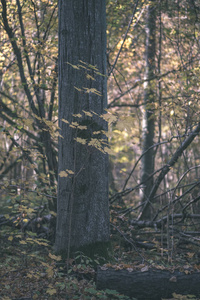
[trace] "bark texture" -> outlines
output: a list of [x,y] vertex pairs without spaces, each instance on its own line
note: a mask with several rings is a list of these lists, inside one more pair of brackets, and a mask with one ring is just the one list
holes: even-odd
[[[143,153],[146,152],[143,156],[141,162],[141,182],[144,182],[143,187],[141,191],[141,201],[144,202],[146,201],[151,190],[153,183],[153,175],[149,180],[148,178],[154,171],[154,148],[149,149],[154,143],[154,129],[155,125],[154,114],[155,90],[155,82],[150,78],[153,78],[155,74],[155,46],[156,42],[155,38],[156,34],[156,13],[155,4],[153,0],[152,3],[147,8],[147,13],[146,36],[146,49],[145,58],[146,64],[144,90],[144,102],[145,104],[142,110],[143,117],[142,122],[142,145]],[[150,213],[148,212],[142,216],[144,219],[149,218]]]
[[199,283],[200,277],[200,272],[198,272],[186,275],[187,274],[177,271],[175,271],[172,273],[168,271],[158,270],[152,270],[145,272],[137,271],[129,272],[126,270],[115,270],[110,268],[106,270],[102,270],[102,269],[98,267],[96,283],[98,289],[112,289],[130,297],[133,297],[139,300],[160,300],[163,298],[168,298],[172,297],[172,293],[184,295],[189,295],[187,294],[198,296],[200,295],[200,287]]
[[[58,185],[57,223],[56,238],[56,248],[57,252],[65,252],[70,248],[77,249],[82,246],[89,245],[100,242],[107,242],[109,238],[108,181],[108,158],[106,154],[98,150],[94,147],[82,144],[75,141],[77,137],[87,140],[87,143],[95,136],[94,131],[107,130],[107,124],[100,116],[104,111],[107,106],[106,63],[106,25],[105,4],[105,0],[68,0],[70,1],[60,0],[59,3],[59,121],[60,131],[62,138],[59,139],[59,172],[69,170],[75,172],[67,177],[59,176]],[[78,129],[69,125],[74,121],[83,126],[87,126],[87,130]],[[85,91],[86,89],[96,89],[101,95],[100,97],[97,93]],[[83,112],[83,110],[93,112],[91,117]],[[98,133],[98,139],[105,138],[102,133]],[[91,66],[95,66],[103,76],[96,73],[99,73]],[[95,80],[91,78],[85,78],[87,74],[91,75]],[[81,114],[83,117],[77,117],[73,114]],[[62,121],[62,119],[68,120],[69,124]]]

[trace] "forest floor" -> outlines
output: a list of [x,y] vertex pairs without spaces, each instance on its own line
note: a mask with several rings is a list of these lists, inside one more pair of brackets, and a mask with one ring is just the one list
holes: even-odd
[[[173,244],[173,248],[169,249],[165,248],[166,244],[163,236],[156,236],[154,229],[146,229],[138,231],[131,227],[125,229],[124,225],[127,220],[121,220],[114,218],[112,219],[111,234],[112,249],[109,261],[102,261],[102,258],[97,257],[92,259],[79,252],[74,257],[67,260],[62,260],[60,256],[54,255],[53,248],[47,240],[40,238],[35,234],[31,232],[27,232],[23,233],[16,229],[4,226],[0,228],[0,300],[25,299],[29,300],[34,299],[53,299],[57,300],[62,299],[78,299],[82,300],[87,299],[93,300],[98,299],[131,299],[126,296],[120,294],[113,290],[97,290],[95,281],[97,266],[100,264],[107,268],[111,267],[117,270],[125,269],[131,271],[139,270],[145,272],[152,268],[160,270],[167,270],[173,273],[174,270],[178,270],[187,274],[191,272],[198,272],[200,269],[200,256],[199,245],[194,243],[182,243],[174,238]],[[199,298],[192,295],[181,295],[174,293],[172,299],[186,300]],[[133,241],[133,236],[137,237],[137,242]]]

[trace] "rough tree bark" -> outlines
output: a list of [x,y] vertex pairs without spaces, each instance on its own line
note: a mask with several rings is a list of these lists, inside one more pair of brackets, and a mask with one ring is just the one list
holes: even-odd
[[[105,137],[99,130],[107,130],[107,123],[100,116],[104,111],[107,106],[106,65],[106,25],[105,4],[105,0],[68,0],[70,1],[60,0],[59,3],[59,124],[61,137],[59,140],[59,174],[63,171],[70,170],[67,177],[59,176],[58,185],[57,226],[55,248],[58,253],[68,253],[69,249],[76,250],[84,246],[90,250],[109,241],[109,219],[108,196],[108,155],[92,146],[88,146],[89,141],[93,138],[97,137],[94,132],[98,132],[98,140]],[[75,140],[78,136],[88,142],[84,144],[79,143]],[[88,127],[79,127],[74,123],[74,129],[70,124],[76,121],[79,125]],[[82,111],[91,112],[91,115]],[[73,114],[80,114],[78,117]],[[63,119],[70,123],[64,122]]]
[[[147,199],[152,187],[153,183],[153,176],[147,182],[147,178],[154,172],[154,148],[148,149],[154,144],[154,129],[155,125],[154,114],[155,90],[155,81],[149,79],[154,78],[155,72],[155,48],[156,42],[155,38],[156,32],[156,10],[154,0],[147,8],[146,38],[146,49],[145,58],[146,64],[144,90],[144,102],[145,104],[142,110],[143,117],[142,122],[142,149],[143,153],[146,152],[143,156],[141,160],[141,182],[144,182],[140,194],[141,202],[145,202]],[[148,219],[150,215],[150,211],[148,211],[141,217],[144,219]]]

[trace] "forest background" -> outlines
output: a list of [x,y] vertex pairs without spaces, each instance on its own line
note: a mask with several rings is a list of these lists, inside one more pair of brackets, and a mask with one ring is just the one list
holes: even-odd
[[[115,268],[134,268],[139,265],[143,271],[152,266],[171,270],[176,265],[186,272],[199,269],[200,196],[199,191],[199,133],[200,129],[199,116],[199,50],[200,44],[199,24],[200,7],[197,1],[172,0],[160,1],[111,1],[107,2],[107,23],[108,131],[110,162],[109,174],[110,186],[111,236]],[[17,295],[28,295],[34,299],[42,299],[48,295],[48,299],[65,299],[63,295],[68,293],[73,300],[82,295],[87,299],[91,299],[92,295],[98,299],[109,299],[109,291],[97,292],[94,286],[93,275],[94,260],[79,253],[71,260],[67,262],[67,271],[72,273],[67,282],[57,275],[63,273],[57,268],[61,257],[53,255],[52,242],[55,234],[52,229],[56,213],[57,161],[57,140],[59,135],[58,120],[58,95],[57,80],[58,30],[57,1],[38,0],[32,1],[9,1],[1,0],[0,37],[0,135],[0,162],[1,250],[1,264],[9,276],[3,276],[2,287],[2,299],[11,299]],[[15,283],[12,292],[10,284],[12,279]],[[82,274],[81,280],[76,278],[77,273]],[[112,298],[121,297],[113,292]],[[96,258],[96,264],[100,263],[101,258]]]

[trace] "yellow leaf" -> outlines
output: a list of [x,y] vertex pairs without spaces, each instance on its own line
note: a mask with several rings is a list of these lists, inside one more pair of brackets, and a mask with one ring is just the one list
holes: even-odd
[[110,124],[116,122],[117,121],[117,117],[115,115],[111,114],[104,114],[100,116],[102,117],[102,118]]
[[106,148],[105,146],[104,151],[110,155],[116,156],[116,153],[114,151],[107,147]]
[[100,143],[98,139],[96,139],[92,138],[88,144],[90,146],[95,146],[95,148],[98,144],[100,147]]
[[83,130],[87,130],[87,126],[80,125],[79,124],[78,129]]
[[46,267],[47,267],[49,266],[50,265],[44,262],[41,262],[42,265]]
[[53,295],[57,293],[56,289],[54,289],[48,288],[46,292],[50,295]]
[[80,113],[78,114],[73,114],[74,118],[75,117],[81,118],[82,116]]
[[99,92],[99,91],[94,88],[84,88],[87,94],[88,93],[93,93],[99,96],[103,95]]
[[50,211],[50,214],[56,217],[57,215],[57,213],[53,211]]
[[42,242],[37,243],[42,246],[49,246],[48,243]]
[[33,208],[28,208],[26,211],[26,213],[31,213],[35,211]]
[[66,170],[69,174],[73,174],[75,173],[71,170],[67,169]]
[[89,80],[90,79],[94,81],[95,79],[95,78],[88,74],[87,73],[86,78]]
[[21,241],[18,243],[25,245],[27,244],[26,241]]
[[73,127],[78,127],[80,125],[76,122],[72,122],[70,126],[70,127],[75,128]]
[[61,171],[59,174],[60,177],[68,177],[68,173],[65,171]]
[[90,68],[96,70],[98,70],[96,66],[92,65],[82,61],[83,60],[79,60],[79,62],[83,64],[88,66]]
[[79,70],[79,67],[76,65],[74,65],[68,62],[65,62],[74,68],[75,69]]
[[76,140],[76,141],[82,144],[86,144],[88,142],[86,141],[88,140],[84,139],[78,137],[74,139]]
[[80,92],[82,91],[82,89],[75,86],[73,87]]
[[50,253],[49,254],[48,256],[52,259],[58,261],[62,260],[61,259],[61,256],[57,256]]
[[47,270],[47,274],[49,278],[52,278],[54,274],[53,268],[51,267],[50,266]]
[[194,258],[192,257],[196,254],[194,253],[188,252],[187,255],[189,258]]
[[57,132],[57,136],[61,138],[63,138],[63,136],[58,133]]
[[37,119],[40,120],[42,119],[35,114],[32,115]]
[[13,239],[13,236],[9,236],[8,239],[10,241],[14,240]]
[[97,72],[95,71],[96,74],[104,77],[106,77],[108,76],[99,72]]
[[33,120],[31,119],[23,119],[24,124],[32,129],[33,127],[32,128]]
[[63,119],[62,120],[62,121],[68,124],[69,122],[67,120]]
[[82,111],[86,114],[85,115],[92,117],[93,116],[91,112],[87,111],[83,111],[85,110]]

